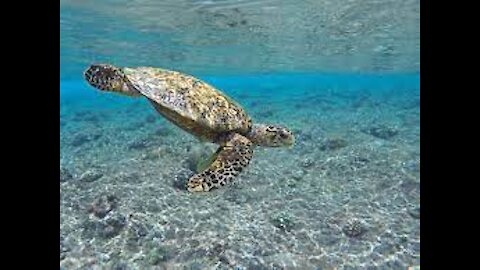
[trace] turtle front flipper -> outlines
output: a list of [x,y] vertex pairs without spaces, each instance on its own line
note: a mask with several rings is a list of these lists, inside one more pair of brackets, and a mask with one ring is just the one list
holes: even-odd
[[201,172],[193,176],[188,180],[187,187],[188,191],[193,192],[209,191],[214,188],[217,188],[233,181],[233,180],[249,163],[253,155],[252,142],[248,139],[240,134],[234,133],[227,138],[226,143],[219,148],[214,155],[215,158],[208,168]]

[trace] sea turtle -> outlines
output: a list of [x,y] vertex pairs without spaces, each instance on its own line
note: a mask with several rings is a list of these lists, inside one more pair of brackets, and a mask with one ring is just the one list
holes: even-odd
[[229,183],[250,163],[253,153],[253,146],[278,147],[292,147],[295,141],[293,133],[283,126],[260,124],[253,125],[252,121],[243,108],[225,94],[206,83],[190,75],[175,71],[151,67],[121,68],[106,64],[93,64],[84,73],[85,80],[92,86],[103,91],[115,92],[121,94],[134,97],[146,97],[158,112],[177,126],[194,135],[203,141],[209,141],[221,145],[212,157],[211,162],[206,169],[194,175],[188,180],[186,187],[189,192],[209,191]]

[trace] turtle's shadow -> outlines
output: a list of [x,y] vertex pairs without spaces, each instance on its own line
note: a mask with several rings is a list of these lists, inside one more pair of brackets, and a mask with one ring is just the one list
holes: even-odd
[[187,192],[186,187],[189,177],[190,178],[196,173],[188,168],[187,166],[184,166],[179,172],[174,175],[172,182],[172,186],[177,189]]

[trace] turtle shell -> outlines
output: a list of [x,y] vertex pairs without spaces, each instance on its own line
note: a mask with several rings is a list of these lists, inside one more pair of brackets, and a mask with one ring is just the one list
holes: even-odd
[[148,98],[157,111],[169,120],[181,128],[204,140],[215,141],[219,136],[229,132],[236,132],[244,135],[250,131],[252,123],[250,118],[243,108],[219,90],[200,80],[192,76],[178,72],[163,69],[147,67],[140,67],[138,68],[124,68],[123,71],[128,82],[138,91],[143,95]]

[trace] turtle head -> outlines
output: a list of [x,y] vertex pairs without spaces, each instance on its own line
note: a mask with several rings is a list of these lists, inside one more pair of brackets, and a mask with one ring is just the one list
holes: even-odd
[[94,64],[89,67],[84,73],[84,77],[87,82],[92,86],[102,91],[106,91],[119,93],[124,95],[133,96],[140,96],[140,93],[132,85],[128,80],[122,69],[108,64]]
[[249,139],[257,146],[273,147],[289,147],[293,146],[295,142],[295,138],[292,132],[286,128],[282,126],[269,125],[265,125],[261,124],[262,125],[254,125],[249,135]]

